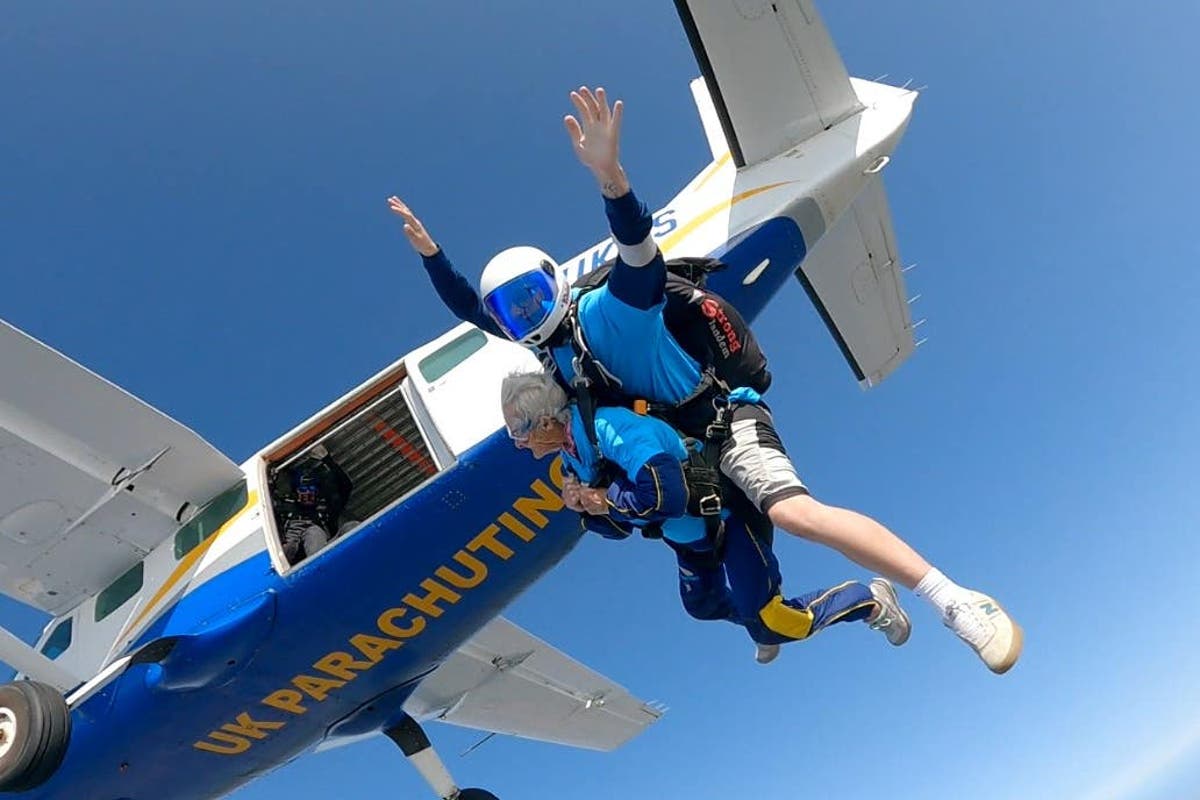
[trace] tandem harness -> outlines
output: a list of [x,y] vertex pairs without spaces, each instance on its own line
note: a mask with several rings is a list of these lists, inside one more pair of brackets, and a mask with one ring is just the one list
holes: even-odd
[[[662,419],[684,435],[707,441],[707,427],[715,418],[716,403],[728,396],[732,388],[745,387],[762,394],[772,383],[766,357],[749,327],[733,305],[706,288],[708,275],[727,268],[720,260],[704,257],[690,257],[667,260],[662,315],[668,334],[701,368],[700,381],[689,396],[676,403],[658,403],[630,396],[619,378],[594,356],[579,320],[579,303],[586,294],[605,285],[615,262],[608,262],[573,283],[573,295],[568,311],[558,328],[540,349],[542,363],[570,394],[585,390],[593,399],[592,409],[602,406],[619,406]],[[573,352],[574,373],[587,379],[584,384],[569,380],[559,371],[550,350],[567,344]]]
[[[771,381],[765,357],[750,330],[733,306],[705,288],[707,276],[726,267],[722,262],[711,258],[679,258],[665,262],[668,273],[664,318],[669,332],[686,352],[702,366],[701,380],[691,394],[677,403],[661,403],[631,396],[618,378],[592,353],[578,316],[580,297],[604,284],[614,263],[607,263],[573,284],[577,291],[559,328],[539,350],[542,363],[577,402],[588,441],[599,452],[594,420],[597,408],[615,405],[661,419],[683,435],[689,456],[683,466],[688,493],[688,514],[704,518],[708,540],[716,547],[723,536],[720,461],[720,451],[731,434],[729,398],[732,386],[747,386],[765,392]],[[572,363],[575,376],[569,383],[556,365],[550,349],[568,343],[574,353]],[[593,486],[611,483],[615,467],[601,459]],[[654,538],[662,536],[656,525],[641,529],[644,536]]]
[[[731,435],[729,389],[709,368],[697,389],[678,404],[653,403],[641,398],[632,398],[620,391],[621,382],[596,359],[587,346],[573,304],[567,322],[576,353],[572,363],[576,374],[569,389],[575,398],[587,440],[598,454],[599,444],[595,428],[596,410],[602,406],[623,406],[639,414],[657,417],[686,435],[684,442],[688,457],[682,466],[688,497],[687,514],[704,519],[706,537],[715,552],[720,550],[724,536],[721,476],[719,468],[721,449]],[[602,456],[593,485],[607,485],[611,481],[616,468]],[[640,529],[646,538],[662,538],[661,526],[653,525]],[[702,439],[690,434],[703,430]]]

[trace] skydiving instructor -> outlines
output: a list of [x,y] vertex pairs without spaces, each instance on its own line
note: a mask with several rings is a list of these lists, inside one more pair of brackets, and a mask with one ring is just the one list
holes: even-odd
[[[680,404],[696,394],[704,370],[669,333],[663,320],[666,263],[651,235],[652,215],[634,193],[618,156],[624,103],[609,104],[605,90],[582,87],[569,95],[578,115],[563,119],[574,153],[598,183],[619,256],[605,285],[580,296],[575,314],[592,351],[631,395],[664,404]],[[732,434],[721,448],[720,469],[776,526],[800,538],[832,548],[855,563],[909,589],[932,605],[943,622],[997,674],[1007,672],[1018,661],[1023,645],[1023,631],[993,597],[956,584],[883,524],[855,511],[821,503],[809,493],[782,445],[768,408],[753,391],[739,393],[740,402],[732,403]],[[435,290],[453,314],[489,333],[516,341],[539,352],[543,362],[557,369],[568,386],[574,375],[574,350],[559,332],[572,303],[572,289],[553,258],[534,247],[513,247],[498,254],[484,267],[479,291],[457,270],[417,217],[399,197],[388,198],[391,210],[403,219],[404,234],[421,257]]]

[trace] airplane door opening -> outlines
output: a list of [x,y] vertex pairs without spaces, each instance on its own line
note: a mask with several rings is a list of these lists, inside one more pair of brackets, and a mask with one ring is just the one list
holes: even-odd
[[412,408],[403,367],[381,386],[369,384],[341,401],[330,412],[314,418],[299,433],[266,458],[266,480],[270,506],[269,523],[264,526],[272,550],[281,553],[288,569],[324,551],[437,475],[450,462],[441,443],[432,441]]

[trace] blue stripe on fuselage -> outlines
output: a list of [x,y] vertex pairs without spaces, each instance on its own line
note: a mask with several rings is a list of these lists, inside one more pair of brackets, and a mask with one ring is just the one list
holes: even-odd
[[[806,254],[807,248],[802,232],[794,220],[786,216],[770,219],[743,232],[721,247],[712,252],[711,256],[726,263],[728,268],[709,277],[707,286],[735,305],[746,320],[751,321],[762,311],[774,295],[793,276]],[[747,286],[742,283],[743,279],[765,260],[769,260],[769,265],[754,282]]]

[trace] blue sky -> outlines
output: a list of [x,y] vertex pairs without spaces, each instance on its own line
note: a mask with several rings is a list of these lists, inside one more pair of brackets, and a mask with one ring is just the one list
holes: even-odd
[[[670,554],[648,543],[588,541],[508,612],[513,620],[672,711],[650,733],[605,756],[499,737],[460,760],[477,734],[441,727],[430,731],[462,783],[485,785],[506,798],[854,796],[1162,800],[1200,795],[1200,650],[1189,630],[1200,544],[1193,457],[1200,445],[1195,361],[1198,242],[1193,221],[1197,108],[1189,99],[1199,8],[1185,3],[886,4],[847,0],[821,8],[852,74],[928,86],[886,178],[897,231],[929,343],[882,388],[862,394],[799,287],[786,290],[755,326],[774,364],[773,406],[796,463],[819,498],[870,512],[894,527],[954,578],[997,595],[1026,626],[1026,656],[1008,677],[993,677],[908,594],[915,634],[900,651],[863,629],[833,630],[758,668],[740,631],[689,621],[677,604]],[[597,82],[627,101],[624,159],[636,189],[653,207],[666,202],[709,158],[686,84],[698,71],[669,2],[453,4],[348,2],[70,3],[9,3],[0,32],[0,315],[178,418],[238,460],[450,324],[383,202],[393,192],[406,198],[469,275],[498,248],[531,242],[565,259],[604,236],[601,205],[560,130],[570,87]],[[236,794],[237,798],[428,797],[424,786],[388,743],[374,742],[302,759]],[[791,590],[867,575],[834,555],[790,539],[777,546]],[[32,638],[41,621],[6,603],[0,621]]]

